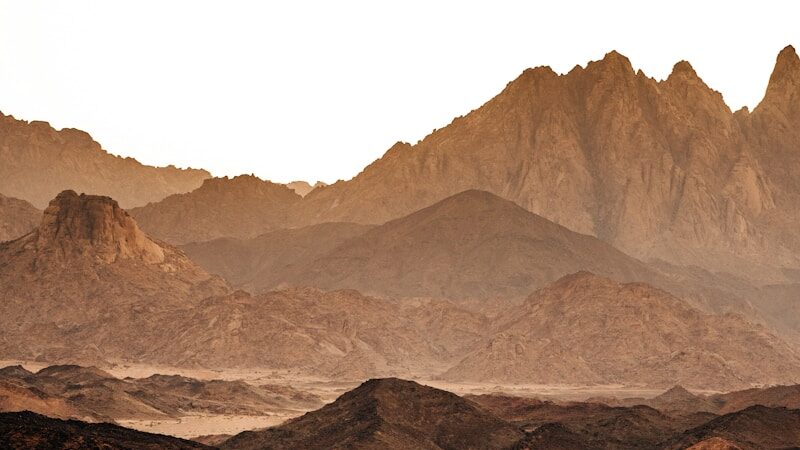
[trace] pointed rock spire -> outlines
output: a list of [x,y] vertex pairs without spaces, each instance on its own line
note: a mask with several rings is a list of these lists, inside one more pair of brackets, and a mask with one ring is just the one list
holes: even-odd
[[800,58],[792,45],[788,45],[778,55],[774,69],[769,81],[765,96],[758,108],[776,109],[790,116],[800,111]]
[[800,58],[793,46],[789,45],[780,52],[777,58],[775,67],[770,80],[770,84],[780,81],[787,77],[795,79],[800,75]]

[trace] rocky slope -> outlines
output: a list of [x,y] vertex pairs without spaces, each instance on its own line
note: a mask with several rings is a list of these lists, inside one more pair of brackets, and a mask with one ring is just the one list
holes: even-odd
[[[530,432],[523,442],[530,448],[535,449],[657,449],[660,443],[688,429],[705,423],[710,417],[685,417],[668,415],[646,406],[614,407],[592,402],[577,402],[557,403],[533,399],[495,395],[480,395],[467,397],[489,412]],[[516,448],[526,448],[519,444]]]
[[796,383],[800,378],[800,358],[788,345],[765,330],[734,315],[706,315],[667,293],[642,283],[622,284],[584,272],[568,276],[534,293],[518,308],[510,310],[495,326],[496,334],[444,375],[448,379],[553,384],[590,384],[639,383],[651,386],[670,386],[677,382],[685,386],[717,389],[749,387],[753,384]]
[[150,318],[160,315],[167,317],[177,309],[184,308],[206,297],[230,292],[227,283],[198,267],[177,249],[149,238],[138,227],[135,221],[110,198],[65,191],[58,195],[46,209],[37,230],[19,239],[0,244],[0,327],[5,331],[0,338],[0,355],[14,358],[97,362],[95,358],[120,357],[137,358],[158,351],[157,338],[164,333]]
[[448,392],[397,379],[373,379],[340,397],[333,403],[279,426],[262,431],[242,433],[221,444],[223,449],[277,449],[281,448],[336,449],[352,448],[365,449],[481,449],[508,448],[524,435],[519,429],[483,411],[474,404]]
[[483,316],[463,310],[447,302],[427,301],[405,305],[366,296],[351,290],[327,292],[307,288],[285,290],[253,296],[240,291],[231,295],[206,299],[182,314],[177,331],[171,332],[165,339],[170,343],[162,346],[157,358],[161,363],[213,367],[260,367],[286,369],[343,380],[358,380],[373,376],[434,374],[452,364],[485,336],[488,320]]
[[15,239],[33,230],[37,226],[42,213],[32,205],[26,201],[5,196],[0,193],[0,242]]
[[35,373],[0,373],[0,412],[10,412],[27,410],[53,417],[77,419],[90,422],[126,420],[161,420],[199,414],[253,415],[266,415],[281,411],[303,411],[321,406],[322,402],[316,396],[298,391],[286,386],[258,386],[239,381],[213,380],[200,380],[174,375],[155,375],[141,379],[130,378],[119,379],[97,368],[71,365],[60,365],[45,368]]
[[487,190],[574,231],[594,235],[640,259],[658,258],[682,265],[691,264],[742,274],[755,279],[785,279],[779,268],[800,268],[800,239],[792,232],[800,206],[800,186],[793,175],[800,166],[800,136],[795,125],[800,122],[800,60],[791,46],[780,54],[764,100],[752,113],[731,111],[718,93],[707,87],[687,62],[677,63],[667,80],[657,81],[633,70],[627,58],[615,52],[561,76],[546,67],[527,70],[485,105],[435,132],[414,146],[399,143],[353,179],[313,191],[296,207],[295,222],[345,221],[376,224],[400,217],[468,188]]
[[70,189],[75,191],[100,193],[114,197],[126,208],[137,206],[160,200],[171,194],[192,191],[211,175],[204,170],[180,169],[173,167],[154,167],[143,165],[132,158],[123,158],[109,154],[85,132],[74,129],[55,130],[48,123],[39,121],[27,122],[0,113],[0,160],[4,162],[0,168],[0,193],[28,201],[38,208],[46,207],[50,199],[63,190]]
[[[656,276],[645,265],[593,237],[575,233],[535,215],[512,203],[487,192],[473,190],[460,193],[405,217],[371,229],[342,224],[328,224],[268,235],[243,243],[231,241],[196,247],[190,246],[186,249],[211,271],[224,264],[222,255],[231,263],[248,261],[244,248],[255,248],[262,270],[249,274],[246,270],[231,276],[232,280],[264,288],[272,288],[284,284],[332,289],[351,288],[373,295],[401,297],[435,297],[461,300],[471,298],[483,299],[524,297],[537,288],[566,274],[586,269],[625,280],[647,280]],[[290,261],[284,256],[287,252],[292,256]]]
[[276,230],[251,239],[222,238],[204,242],[190,243],[180,247],[193,260],[210,272],[222,276],[234,286],[252,292],[279,287],[290,280],[287,274],[295,273],[309,263],[325,255],[345,242],[366,232],[372,226],[346,223],[325,223],[301,228]]
[[719,417],[686,432],[661,446],[664,450],[673,450],[684,449],[698,443],[714,438],[722,439],[726,443],[735,445],[744,450],[797,448],[800,444],[800,410],[795,410],[783,408],[771,408],[759,405]]
[[72,420],[67,421],[50,418],[30,412],[16,412],[14,413],[0,413],[0,447],[11,450],[85,449],[89,448],[113,450],[167,450],[211,448],[195,442],[162,435],[141,432],[106,423],[100,424],[93,424]]
[[427,300],[402,304],[364,296],[355,291],[324,292],[314,289],[297,289],[271,292],[255,297],[240,291],[232,293],[225,282],[199,268],[179,250],[143,234],[133,218],[108,197],[81,195],[66,190],[49,204],[37,229],[23,238],[0,245],[0,285],[6,287],[0,293],[0,358],[23,359],[102,365],[118,360],[177,366],[228,368],[233,367],[281,368],[352,379],[381,374],[437,373],[460,358],[470,347],[484,337],[489,320],[445,301]]
[[253,176],[243,175],[230,179],[226,178],[216,178],[206,179],[198,189],[188,193],[172,195],[160,201],[129,210],[143,228],[149,234],[174,244],[211,240],[222,237],[250,238],[271,230],[283,227],[286,222],[286,211],[291,205],[300,201],[301,197],[286,186],[261,180]]

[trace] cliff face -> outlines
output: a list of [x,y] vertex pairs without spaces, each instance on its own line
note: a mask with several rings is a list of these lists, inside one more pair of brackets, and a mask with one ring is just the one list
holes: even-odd
[[598,237],[641,259],[657,258],[680,264],[694,264],[771,279],[774,267],[800,267],[800,241],[789,232],[800,207],[800,183],[793,175],[800,167],[800,95],[800,64],[793,48],[787,47],[780,55],[763,103],[752,113],[730,111],[719,93],[707,87],[687,62],[678,62],[667,80],[657,81],[633,70],[627,58],[613,51],[602,59],[559,76],[548,68],[529,69],[485,105],[435,132],[414,146],[398,143],[354,179],[312,191],[295,209],[295,222],[348,221],[380,224],[467,189],[485,189],[573,230]]
[[41,212],[28,202],[16,198],[6,197],[0,193],[0,242],[15,239],[29,232],[35,228],[39,221],[41,216]]
[[97,192],[114,197],[125,208],[143,205],[153,201],[157,201],[171,194],[190,191],[200,186],[203,180],[211,176],[206,170],[180,169],[173,167],[154,167],[143,165],[132,158],[123,158],[109,154],[85,132],[74,129],[55,130],[48,123],[39,121],[27,122],[0,113],[0,173],[0,193],[26,200],[39,208],[46,207],[50,199],[63,190],[70,189],[80,192]]
[[0,352],[7,357],[36,358],[93,362],[102,357],[135,357],[153,346],[152,336],[163,332],[164,325],[154,322],[153,317],[169,317],[177,308],[185,308],[206,297],[228,293],[230,289],[225,282],[198,267],[176,248],[151,239],[140,230],[134,220],[111,198],[64,191],[51,201],[36,229],[21,238],[0,244],[0,324],[4,332]]

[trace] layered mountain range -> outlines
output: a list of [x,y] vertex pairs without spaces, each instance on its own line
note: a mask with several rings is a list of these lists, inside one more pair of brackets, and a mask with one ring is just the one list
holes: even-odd
[[[799,263],[800,243],[793,232],[800,204],[800,188],[793,174],[800,163],[798,144],[800,59],[791,45],[780,52],[762,102],[753,110],[730,111],[719,93],[706,86],[687,61],[679,62],[666,80],[658,81],[634,70],[627,58],[615,52],[561,76],[546,67],[527,70],[486,104],[413,145],[399,143],[352,180],[314,188],[301,199],[275,193],[255,208],[227,209],[226,195],[261,198],[267,188],[234,180],[203,187],[196,193],[137,211],[145,230],[176,244],[222,237],[249,237],[272,229],[326,222],[385,223],[471,188],[489,191],[576,232],[592,235],[641,260],[661,259],[677,265],[697,265],[763,282],[783,282],[794,279]],[[110,194],[122,200],[123,206],[136,206],[197,187],[209,174],[177,171],[174,178],[193,180],[179,186],[161,169],[142,167],[134,162],[104,155],[162,178],[146,178],[147,187],[137,185],[147,177],[109,168],[125,183],[102,184],[103,170],[87,174],[80,165],[58,162],[81,152],[100,154],[99,146],[77,129],[57,132],[42,122],[25,123],[5,116],[2,145],[6,171],[0,192],[27,200],[40,207],[57,191],[66,188]],[[66,176],[84,176],[91,180],[81,184],[62,179]],[[42,192],[21,192],[24,185]]]
[[170,194],[190,191],[199,187],[210,174],[204,170],[146,166],[131,158],[123,158],[108,153],[84,131],[68,128],[56,130],[47,123],[39,121],[28,122],[0,113],[0,159],[3,163],[0,167],[0,192],[8,196],[26,200],[39,208],[44,208],[55,195],[64,190],[69,189],[81,192],[97,192],[112,196],[127,208],[138,206],[163,199]]
[[[105,366],[119,362],[190,368],[270,370],[343,381],[399,376],[454,384],[612,385],[667,388],[678,383],[691,389],[751,389],[729,394],[700,396],[678,386],[653,399],[604,399],[575,405],[490,397],[466,399],[400,379],[371,380],[333,403],[274,429],[235,436],[223,448],[782,448],[800,444],[792,424],[796,423],[800,379],[800,58],[789,46],[778,57],[763,100],[753,111],[732,111],[686,61],[661,82],[634,70],[626,57],[615,52],[560,76],[547,67],[526,70],[496,97],[414,145],[398,143],[356,177],[330,186],[258,180],[256,176],[213,178],[205,171],[147,167],[109,154],[85,133],[0,115],[0,358]],[[256,398],[255,407],[276,399],[265,388],[231,382],[217,385],[179,377],[118,380],[99,369],[56,366],[34,374],[19,367],[0,370],[0,404],[49,412],[54,416],[104,420],[123,409],[138,418],[222,406],[204,393]],[[23,414],[0,415],[0,442],[92,442],[125,445],[154,437]]]
[[[564,277],[539,290],[520,305],[508,301],[497,317],[479,308],[466,308],[450,301],[427,298],[396,300],[366,296],[354,290],[325,291],[299,287],[255,295],[231,289],[226,282],[198,267],[181,250],[145,235],[132,217],[109,198],[64,191],[45,209],[39,228],[20,238],[0,245],[0,305],[0,357],[97,364],[121,361],[188,367],[285,369],[343,379],[362,379],[373,375],[436,376],[462,381],[566,383],[570,384],[625,383],[666,386],[678,381],[689,386],[712,388],[746,387],[759,383],[794,383],[800,376],[800,358],[787,344],[764,329],[734,315],[709,315],[670,295],[643,283],[623,285],[585,272]],[[426,224],[457,231],[448,250],[425,254],[421,259],[450,265],[474,255],[481,262],[480,241],[499,242],[511,235],[518,245],[530,240],[530,255],[541,255],[540,267],[563,271],[597,260],[596,269],[628,279],[650,275],[646,267],[596,239],[568,231],[488,193],[469,192],[419,213],[422,220],[391,222],[345,242],[353,248],[382,249],[374,240],[400,245],[379,250],[385,262],[393,255],[404,265],[403,249],[427,245],[426,240],[413,241],[405,231]],[[522,224],[519,233],[491,233],[491,226],[472,237],[457,226],[463,221],[480,222],[479,218],[460,216],[465,198],[470,211],[502,210],[504,214],[486,216],[485,225],[503,221]],[[356,273],[381,264],[356,265]],[[393,274],[376,274],[374,280],[391,279]],[[490,264],[503,269],[503,257]],[[536,269],[536,258],[522,261]],[[359,255],[341,259],[359,261]],[[580,256],[565,259],[560,254]],[[419,236],[434,236],[424,231]]]
[[677,63],[667,80],[657,81],[633,70],[627,58],[615,52],[561,76],[546,67],[527,70],[495,98],[414,145],[398,144],[353,179],[310,192],[295,214],[299,223],[330,221],[380,223],[402,216],[455,193],[476,188],[492,192],[574,231],[594,235],[633,256],[647,260],[657,258],[683,265],[694,264],[713,269],[741,273],[753,278],[782,279],[781,268],[797,268],[800,242],[790,231],[798,219],[800,188],[794,174],[800,166],[798,124],[800,120],[800,59],[791,45],[780,52],[763,101],[751,114],[746,109],[732,113],[719,93],[706,86],[687,62]]
[[225,178],[207,178],[199,188],[189,193],[172,195],[159,202],[130,210],[131,213],[149,234],[175,244],[209,240],[222,237],[250,238],[275,229],[285,227],[287,210],[294,204],[300,201],[302,197],[286,186],[261,180],[254,176],[242,175],[231,179]]

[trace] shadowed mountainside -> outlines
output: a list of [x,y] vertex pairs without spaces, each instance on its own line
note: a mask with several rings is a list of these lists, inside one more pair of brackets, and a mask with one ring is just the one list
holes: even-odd
[[167,450],[211,448],[195,442],[168,436],[141,432],[106,423],[93,424],[72,420],[67,421],[50,418],[30,412],[15,412],[13,413],[0,413],[0,447],[11,450],[87,449],[126,450]]

